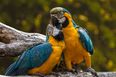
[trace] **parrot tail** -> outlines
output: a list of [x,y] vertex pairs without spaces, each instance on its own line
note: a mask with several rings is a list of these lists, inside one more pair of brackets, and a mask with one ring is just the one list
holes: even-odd
[[15,75],[15,68],[16,62],[12,64],[8,67],[8,68],[5,74],[6,75],[10,75],[10,77],[12,73],[12,76]]

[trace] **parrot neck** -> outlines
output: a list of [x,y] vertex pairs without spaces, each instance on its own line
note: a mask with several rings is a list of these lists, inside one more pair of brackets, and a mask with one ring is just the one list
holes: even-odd
[[56,46],[58,41],[54,39],[56,38],[53,38],[53,36],[49,36],[49,40],[48,40],[50,44],[54,46],[55,44]]
[[65,48],[65,44],[63,40],[59,41],[54,38],[53,36],[49,36],[49,40],[48,38],[49,43],[53,46],[60,46],[63,50]]
[[[66,37],[66,39],[70,37],[70,36],[77,36],[74,34],[77,34],[77,31],[74,26],[72,22],[70,21],[71,22],[67,25],[68,26],[62,29],[63,30],[64,40]],[[72,38],[73,37],[71,37],[71,38]]]

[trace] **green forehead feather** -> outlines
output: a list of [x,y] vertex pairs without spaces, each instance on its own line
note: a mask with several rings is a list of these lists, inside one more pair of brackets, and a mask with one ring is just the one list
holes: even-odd
[[64,11],[62,7],[56,7],[50,10],[50,12],[51,14],[55,14],[61,12],[63,12]]
[[62,7],[56,7],[50,10],[51,15],[52,14],[54,14],[62,12],[66,12],[70,14],[70,12],[66,9]]

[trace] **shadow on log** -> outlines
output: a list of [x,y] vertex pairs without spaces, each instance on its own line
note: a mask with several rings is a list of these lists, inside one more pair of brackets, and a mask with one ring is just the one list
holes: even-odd
[[38,33],[28,33],[17,30],[13,28],[2,23],[0,23],[0,56],[4,57],[5,56],[18,56],[19,55],[28,48],[34,45],[45,42],[45,40],[46,36]]

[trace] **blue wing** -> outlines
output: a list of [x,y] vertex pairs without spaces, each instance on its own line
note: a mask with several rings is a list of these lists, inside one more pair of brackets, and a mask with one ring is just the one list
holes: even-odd
[[14,76],[15,75],[26,75],[28,70],[34,67],[37,67],[42,65],[48,58],[52,52],[52,48],[50,43],[45,43],[43,44],[37,45],[31,48],[30,48],[23,53],[14,63],[9,66],[5,74],[6,75]]
[[80,27],[79,29],[78,27],[78,31],[80,35],[80,39],[85,49],[92,55],[93,53],[93,45],[91,39],[87,33],[86,30]]

